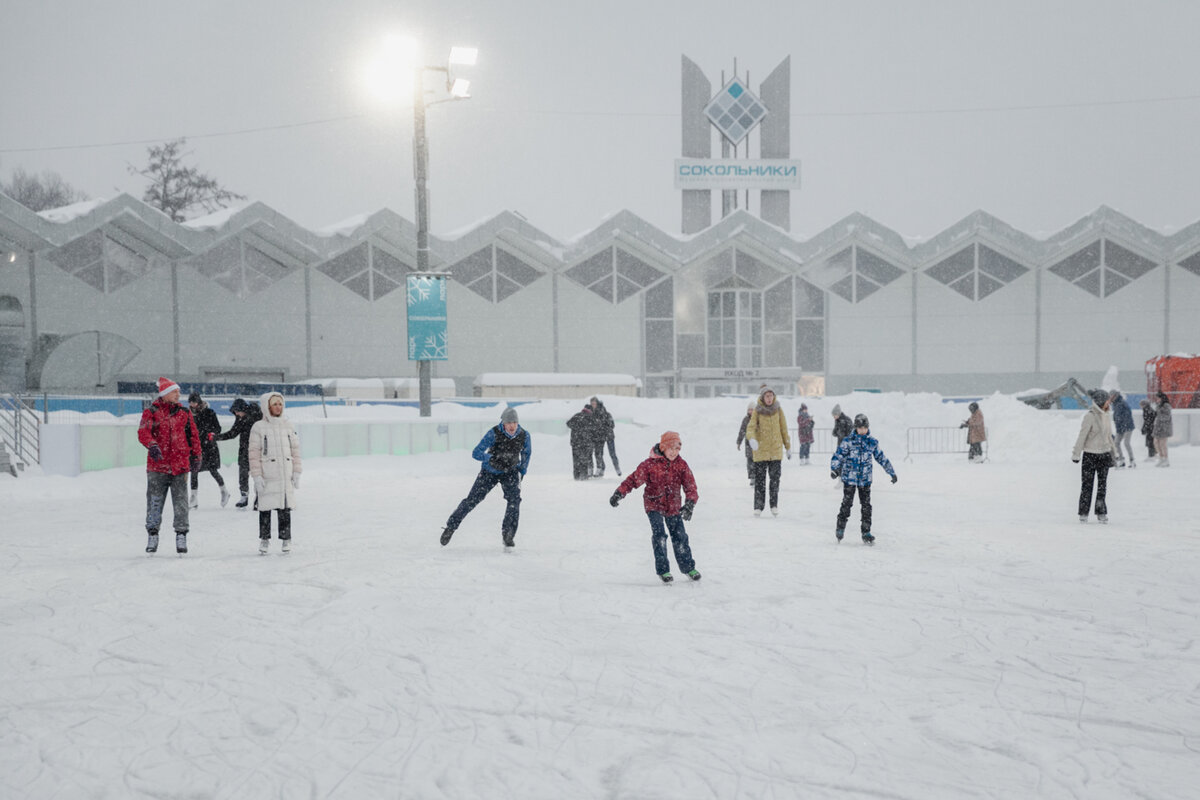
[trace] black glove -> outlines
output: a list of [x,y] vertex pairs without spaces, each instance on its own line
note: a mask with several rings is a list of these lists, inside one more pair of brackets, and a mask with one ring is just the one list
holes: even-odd
[[148,448],[149,457],[154,460],[162,460],[162,454],[161,450],[157,444],[151,444]]
[[1080,459],[1072,459],[1072,463],[1076,463],[1076,464],[1080,463]]
[[690,521],[692,517],[695,505],[695,502],[689,499],[682,506],[680,514],[683,520]]
[[898,477],[896,474],[892,474],[891,477],[891,483],[893,484],[897,483],[898,479]]
[[836,479],[839,477],[839,473],[837,471],[831,470],[830,473],[831,479]]
[[615,508],[623,498],[623,495],[618,491],[614,491],[613,495],[611,496],[609,501],[611,506]]

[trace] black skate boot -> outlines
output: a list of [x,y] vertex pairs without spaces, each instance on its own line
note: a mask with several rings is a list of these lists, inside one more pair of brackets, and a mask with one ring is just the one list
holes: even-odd
[[157,533],[150,533],[148,536],[148,540],[145,553],[152,554],[156,553],[159,541],[159,537]]
[[444,546],[448,544],[452,537],[455,531],[455,528],[445,527],[441,535],[440,540],[441,545]]

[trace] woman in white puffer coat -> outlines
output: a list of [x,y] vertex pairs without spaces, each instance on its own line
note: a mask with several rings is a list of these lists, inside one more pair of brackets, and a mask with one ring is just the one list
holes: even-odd
[[256,507],[259,512],[259,553],[265,555],[268,551],[271,531],[271,511],[276,510],[278,518],[278,533],[283,553],[290,552],[291,530],[291,511],[295,506],[302,465],[298,436],[289,420],[284,415],[284,398],[279,392],[269,392],[261,396],[262,419],[253,424],[249,436],[249,469],[257,494]]

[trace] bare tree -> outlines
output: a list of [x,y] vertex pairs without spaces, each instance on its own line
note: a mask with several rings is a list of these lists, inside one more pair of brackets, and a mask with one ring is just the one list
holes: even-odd
[[150,183],[143,196],[144,201],[166,213],[173,221],[182,222],[188,217],[188,212],[198,208],[209,213],[225,207],[233,201],[244,200],[244,196],[225,189],[213,178],[201,173],[196,167],[184,166],[183,159],[192,154],[182,152],[187,139],[181,138],[148,148],[149,161],[146,167],[141,169],[129,166],[130,173],[140,175],[148,179]]
[[12,172],[10,181],[6,183],[0,182],[0,191],[35,212],[56,208],[89,199],[88,195],[75,189],[57,173],[52,171],[43,171],[40,175],[27,173],[23,168],[17,167]]

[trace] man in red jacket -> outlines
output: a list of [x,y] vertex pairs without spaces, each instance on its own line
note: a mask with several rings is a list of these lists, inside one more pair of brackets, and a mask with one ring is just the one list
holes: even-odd
[[159,378],[157,399],[142,414],[137,438],[148,449],[147,468],[147,503],[146,526],[148,534],[147,553],[156,553],[166,496],[170,489],[173,506],[173,523],[176,536],[176,547],[179,554],[187,553],[186,537],[189,529],[188,506],[188,481],[194,460],[197,464],[201,456],[201,446],[197,429],[190,411],[179,404],[180,387],[168,378]]
[[[691,519],[698,496],[695,480],[687,463],[679,456],[681,441],[679,434],[673,431],[663,433],[658,444],[652,448],[649,458],[643,461],[619,486],[609,500],[614,508],[631,490],[645,484],[644,507],[650,523],[656,571],[664,584],[673,581],[666,546],[669,531],[677,565],[691,580],[699,580],[701,575],[695,567],[684,522]],[[681,493],[687,499],[681,505]]]

